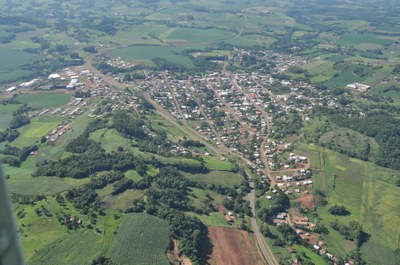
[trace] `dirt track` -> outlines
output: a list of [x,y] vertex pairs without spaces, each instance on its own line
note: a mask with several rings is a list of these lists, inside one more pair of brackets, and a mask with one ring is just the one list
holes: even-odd
[[209,236],[212,242],[213,246],[213,251],[211,256],[208,262],[211,265],[217,264],[218,265],[260,265],[264,264],[257,250],[254,245],[253,239],[249,233],[243,231],[219,227],[209,227]]

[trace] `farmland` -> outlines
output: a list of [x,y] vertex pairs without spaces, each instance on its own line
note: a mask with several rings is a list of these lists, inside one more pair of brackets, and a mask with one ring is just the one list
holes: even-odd
[[33,265],[38,264],[43,264],[45,263],[50,265],[63,264],[70,264],[78,262],[80,264],[91,264],[92,259],[99,255],[101,251],[103,241],[101,236],[93,231],[90,230],[82,232],[74,232],[63,237],[46,246],[33,256],[29,263]]
[[124,218],[119,227],[112,248],[111,254],[112,260],[121,264],[141,264],[145,265],[150,264],[169,264],[165,254],[165,252],[169,244],[168,229],[168,224],[165,222],[155,217],[145,214],[127,214]]
[[6,83],[16,81],[22,78],[31,74],[32,72],[25,70],[21,69],[20,67],[33,61],[37,56],[34,54],[21,51],[12,49],[8,49],[2,48],[0,51],[0,58],[2,58],[2,61],[0,65],[0,83]]
[[[348,158],[345,156],[325,150],[323,155],[324,159],[324,172],[316,175],[314,178],[315,182],[315,188],[324,191],[328,196],[328,201],[329,205],[342,204],[350,211],[351,215],[344,217],[340,217],[339,220],[347,223],[352,220],[356,220],[360,222],[367,233],[371,235],[373,239],[365,244],[364,248],[369,250],[369,244],[393,250],[399,247],[399,240],[397,231],[400,210],[397,204],[395,203],[398,199],[398,187],[393,186],[393,180],[394,176],[398,176],[398,172],[388,170],[380,168],[370,163]],[[332,231],[332,237],[328,237],[337,252],[345,253],[345,248],[339,237],[333,236],[338,232]],[[329,214],[326,209],[321,208],[318,212],[327,225],[336,218]],[[392,257],[395,253],[391,252],[391,254],[388,258]]]

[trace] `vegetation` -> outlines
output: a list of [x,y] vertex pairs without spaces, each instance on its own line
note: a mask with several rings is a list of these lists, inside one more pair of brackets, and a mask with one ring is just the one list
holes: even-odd
[[156,217],[142,213],[137,213],[135,214],[127,214],[122,221],[117,230],[115,239],[112,246],[111,254],[111,258],[115,263],[122,264],[169,264],[165,252],[167,249],[170,241],[169,236],[170,233],[168,223]]

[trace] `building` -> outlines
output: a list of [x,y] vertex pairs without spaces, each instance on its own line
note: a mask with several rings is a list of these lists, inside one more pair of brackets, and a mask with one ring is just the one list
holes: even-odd
[[372,87],[368,85],[357,83],[353,83],[348,85],[345,87],[353,91],[358,92],[365,92],[369,91]]
[[6,92],[12,92],[16,90],[18,88],[14,86],[12,87],[11,87],[7,89],[6,88]]
[[77,85],[78,79],[71,79],[70,83],[65,87],[69,90],[73,90],[75,89]]

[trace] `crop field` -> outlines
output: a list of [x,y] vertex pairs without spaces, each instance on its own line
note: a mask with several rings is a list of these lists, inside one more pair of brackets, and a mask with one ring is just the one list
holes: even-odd
[[169,62],[182,65],[188,68],[192,68],[193,64],[189,57],[178,54],[185,50],[180,47],[169,46],[153,45],[136,45],[138,46],[133,46],[125,48],[117,49],[110,52],[112,56],[119,57],[126,59],[135,59],[140,61],[144,61],[147,64],[153,64],[151,60],[159,58],[169,61]]
[[344,243],[339,235],[329,227],[329,223],[337,219],[342,222],[346,223],[352,220],[359,221],[366,232],[371,235],[371,239],[365,244],[374,244],[391,250],[392,255],[394,255],[394,250],[400,246],[400,236],[398,232],[400,225],[400,207],[397,202],[400,200],[399,188],[394,185],[395,181],[400,178],[399,173],[395,171],[378,167],[371,163],[350,158],[330,151],[324,150],[324,172],[318,173],[314,178],[315,189],[325,191],[328,196],[328,201],[329,205],[342,204],[349,210],[351,214],[347,216],[341,217],[334,216],[329,214],[326,208],[319,208],[318,212],[326,225],[330,230],[330,236],[327,242],[333,249],[339,253],[346,254],[346,249]]
[[198,181],[202,183],[220,185],[229,186],[227,187],[232,187],[236,185],[240,185],[241,182],[243,178],[239,175],[240,174],[224,171],[212,171],[206,174],[192,174],[183,172],[182,174],[189,179]]
[[22,94],[18,95],[16,99],[22,103],[26,103],[31,107],[40,109],[51,108],[62,106],[66,104],[70,101],[71,97],[71,95],[69,94],[57,93],[42,93],[38,94]]
[[169,244],[169,228],[168,223],[156,217],[151,216],[147,214],[128,214],[123,219],[118,229],[112,246],[111,257],[113,261],[122,265],[126,264],[145,265],[151,264],[168,265],[169,263],[166,257],[165,252]]
[[51,195],[64,191],[74,188],[74,185],[67,182],[62,179],[55,177],[42,177],[26,179],[19,179],[13,180],[12,174],[8,183],[9,185],[10,192],[19,194],[28,195],[34,195],[38,194]]
[[356,46],[360,44],[367,44],[388,45],[392,43],[393,41],[391,40],[375,34],[351,34],[347,33],[342,36],[338,42],[338,44],[346,46]]
[[24,70],[18,68],[33,61],[37,56],[31,53],[29,53],[12,49],[5,48],[1,48],[0,51],[1,64],[0,65],[0,84],[3,83],[15,81],[28,75],[32,73],[30,71]]
[[93,259],[100,255],[103,244],[103,240],[101,235],[92,230],[88,230],[86,231],[75,231],[53,242],[37,252],[31,259],[29,263],[31,265],[39,265],[46,264],[50,265],[73,264],[77,264],[90,265]]

